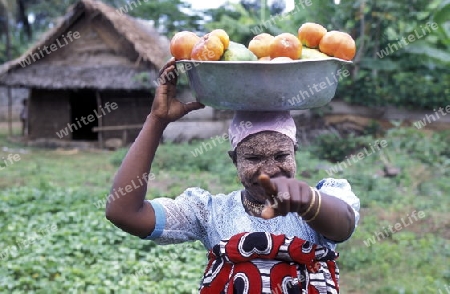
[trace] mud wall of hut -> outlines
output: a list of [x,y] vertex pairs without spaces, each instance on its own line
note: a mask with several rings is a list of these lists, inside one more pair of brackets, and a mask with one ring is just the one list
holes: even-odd
[[[58,138],[56,133],[67,126],[67,123],[70,122],[70,115],[69,92],[62,90],[47,90],[33,89],[30,96],[29,107],[29,135],[30,139],[43,138]],[[71,137],[66,138],[70,139]]]
[[[100,91],[102,106],[105,106],[106,102],[117,104],[117,109],[109,111],[105,110],[105,114],[102,118],[102,122],[103,126],[117,126],[138,125],[142,125],[145,121],[147,116],[150,112],[154,94],[144,91]],[[103,133],[103,137],[105,140],[113,138],[118,138],[122,139],[123,131],[107,131]],[[139,133],[140,129],[131,129],[127,131],[127,141],[125,144],[133,142]]]
[[[22,102],[24,99],[28,99],[29,94],[29,90],[25,89],[15,88],[11,88],[12,111],[12,121],[19,121],[19,115],[22,108]],[[0,87],[0,122],[7,122],[9,117],[8,96],[7,87]]]

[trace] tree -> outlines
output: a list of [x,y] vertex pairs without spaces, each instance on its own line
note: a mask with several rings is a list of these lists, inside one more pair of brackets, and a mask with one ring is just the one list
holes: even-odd
[[139,9],[134,9],[130,11],[130,15],[154,21],[155,27],[163,34],[171,38],[177,31],[186,30],[196,32],[202,31],[202,24],[203,16],[198,12],[192,10],[191,5],[180,0],[159,0],[142,3],[139,7]]
[[[332,0],[313,0],[310,6],[303,6],[297,1],[294,11],[280,15],[271,14],[270,18],[262,19],[258,14],[262,1],[243,0],[239,5],[227,5],[210,12],[214,20],[206,25],[207,29],[222,28],[229,32],[231,39],[247,45],[253,35],[262,32],[270,33],[274,35],[280,32],[296,33],[300,25],[305,22],[313,22],[322,24],[329,30],[338,30],[347,32],[356,40],[357,53],[352,66],[348,67],[352,74],[351,78],[341,81],[336,96],[349,102],[368,106],[373,105],[386,105],[409,106],[425,109],[448,105],[449,90],[447,86],[450,82],[449,62],[450,58],[450,30],[449,26],[450,0],[415,0],[406,5],[402,3],[388,0],[341,0],[339,6]],[[398,42],[404,39],[409,43],[402,42]],[[438,29],[430,29],[432,25]]]
[[286,4],[284,0],[276,0],[274,1],[273,1],[270,7],[270,14],[273,15],[279,14],[283,12],[285,10],[286,6]]
[[[44,32],[54,25],[58,17],[65,14],[68,7],[79,1],[75,0],[0,0],[0,41],[0,64],[18,56],[25,51],[28,46],[38,38],[41,33]],[[117,7],[126,3],[126,0],[102,0],[106,3]],[[34,21],[30,24],[29,17],[34,16]],[[10,42],[8,42],[7,32],[9,30]]]
[[214,29],[224,29],[228,34],[231,40],[235,42],[247,45],[254,35],[251,29],[259,24],[258,18],[253,14],[252,9],[246,8],[241,4],[229,4],[218,9],[207,11],[211,16],[212,21],[208,22],[205,26],[205,32],[211,31]]
[[236,42],[247,45],[254,36],[262,32],[266,32],[275,35],[280,33],[284,30],[279,24],[286,18],[282,17],[274,17],[276,16],[280,16],[285,6],[285,1],[274,1],[270,7],[266,7],[266,1],[254,0],[244,0],[237,4],[227,4],[217,9],[210,9],[206,14],[211,16],[212,21],[205,25],[205,28],[209,31],[219,28],[223,29],[230,35],[230,39]]
[[13,47],[11,43],[11,30],[12,16],[15,8],[12,3],[5,0],[0,0],[0,40],[2,40],[0,47],[0,63],[4,62],[11,59]]
[[406,47],[407,52],[431,59],[438,63],[450,65],[450,61],[450,0],[446,0],[441,2],[436,8],[431,16],[431,20],[438,26],[434,29],[436,37],[419,40],[407,48]]
[[[260,15],[260,16],[264,15],[264,16],[268,15],[268,16],[282,13],[285,10],[286,6],[285,0],[274,0],[270,6],[267,5],[267,0],[242,0],[240,3],[244,9],[248,11],[251,14],[255,16]],[[265,16],[264,18],[261,18],[261,20],[265,20]],[[266,11],[261,11],[263,9]]]

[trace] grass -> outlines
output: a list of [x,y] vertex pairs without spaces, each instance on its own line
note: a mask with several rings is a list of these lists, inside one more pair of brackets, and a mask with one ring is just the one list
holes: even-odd
[[[126,150],[115,152],[100,151],[66,152],[24,147],[6,140],[5,130],[0,129],[0,158],[13,154],[20,154],[20,160],[0,171],[0,220],[2,227],[0,234],[0,293],[194,293],[202,274],[206,261],[205,251],[198,242],[177,245],[159,246],[126,234],[116,228],[105,219],[103,209],[95,207],[95,203],[106,196],[117,168]],[[425,135],[410,129],[397,129],[384,135],[390,144],[384,151],[392,164],[402,170],[398,177],[384,178],[376,174],[384,167],[379,154],[370,155],[334,176],[348,179],[361,201],[361,222],[350,240],[338,246],[342,293],[436,293],[450,283],[450,241],[449,225],[450,159],[445,150],[448,139],[445,134]],[[153,171],[156,177],[146,198],[166,196],[174,197],[188,187],[197,185],[216,193],[230,191],[241,188],[236,179],[236,172],[226,153],[229,145],[225,143],[195,158],[191,153],[201,142],[190,144],[163,144],[158,151]],[[298,178],[312,184],[330,175],[324,170],[334,164],[318,158],[315,148],[301,148],[297,154]],[[375,234],[408,218],[414,210],[423,212],[425,216],[396,232],[377,239]],[[368,244],[370,237],[376,242]]]

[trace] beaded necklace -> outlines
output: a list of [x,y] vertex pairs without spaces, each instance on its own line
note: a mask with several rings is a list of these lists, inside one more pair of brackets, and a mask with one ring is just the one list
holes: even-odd
[[257,215],[261,215],[262,212],[265,206],[265,204],[259,204],[249,201],[245,195],[241,198],[243,198],[243,204],[245,208],[251,212]]

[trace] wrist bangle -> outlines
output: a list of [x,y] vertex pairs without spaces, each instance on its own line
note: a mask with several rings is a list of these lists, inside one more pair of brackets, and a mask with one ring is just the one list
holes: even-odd
[[315,202],[316,195],[314,190],[311,186],[310,188],[312,195],[312,199],[309,206],[305,212],[300,215],[302,218],[310,211],[313,206],[314,206]]
[[318,195],[318,206],[316,211],[314,215],[311,219],[307,220],[304,221],[307,222],[307,223],[312,221],[315,220],[315,219],[318,215],[320,211],[321,205],[321,195],[319,191],[317,191]]

